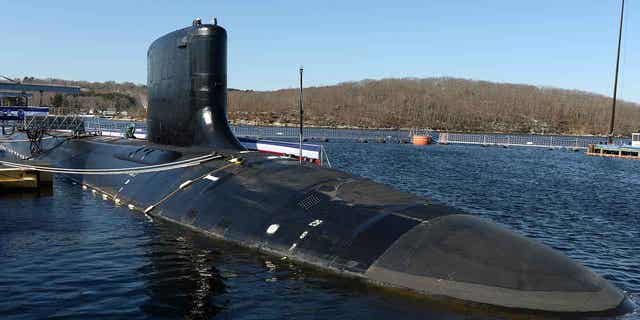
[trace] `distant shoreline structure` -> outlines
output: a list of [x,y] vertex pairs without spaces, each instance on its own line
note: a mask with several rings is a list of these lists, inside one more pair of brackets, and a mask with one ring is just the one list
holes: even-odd
[[[397,128],[389,127],[362,127],[342,125],[338,126],[324,126],[304,123],[306,128],[315,129],[326,129],[349,130],[389,131],[389,132],[418,130],[420,132],[430,132],[472,134],[485,134],[508,135],[525,135],[548,136],[579,137],[601,137],[606,139],[607,135],[586,134],[572,133],[555,133],[523,132],[501,131],[484,131],[470,130],[466,131],[454,130],[445,130],[426,128],[404,127]],[[230,120],[230,124],[236,126],[249,126],[264,127],[287,128],[294,128],[299,125],[296,123],[255,123],[254,121]],[[623,135],[619,134],[614,136],[618,138],[630,138],[632,135]]]
[[[579,134],[545,133],[527,132],[509,132],[487,131],[467,131],[445,130],[437,130],[429,128],[412,128],[408,127],[394,128],[359,127],[342,125],[343,126],[325,126],[309,124],[305,124],[305,128],[310,129],[349,130],[393,132],[409,132],[413,130],[419,132],[423,132],[427,133],[434,132],[440,133],[463,134],[496,135],[534,136],[557,137],[571,137],[575,138],[584,137],[601,138],[606,139],[607,135]],[[297,128],[299,123],[255,123],[254,121],[234,120],[228,122],[233,126],[259,127],[276,128]],[[122,122],[133,122],[138,123],[147,121],[145,118],[128,118],[114,117],[107,119]],[[624,135],[618,134],[613,137],[625,139],[631,138],[631,135]]]

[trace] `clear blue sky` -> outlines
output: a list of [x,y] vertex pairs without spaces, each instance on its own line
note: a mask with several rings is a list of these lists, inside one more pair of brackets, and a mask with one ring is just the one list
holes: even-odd
[[[590,91],[611,95],[613,79],[619,0],[567,0],[515,1],[511,0],[391,1],[353,0],[331,1],[119,1],[16,1],[0,0],[0,73],[12,77],[33,76],[95,81],[117,80],[146,83],[146,49],[154,39],[172,30],[189,25],[194,16],[207,21],[214,15],[229,32],[229,87],[262,90],[296,86],[297,66],[305,65],[305,85],[326,85],[367,78],[448,76],[502,82],[524,83]],[[621,97],[640,103],[640,1],[628,1],[623,45]]]

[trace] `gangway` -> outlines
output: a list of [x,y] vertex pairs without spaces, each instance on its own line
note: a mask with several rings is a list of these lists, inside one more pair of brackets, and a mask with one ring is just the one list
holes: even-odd
[[31,154],[37,154],[41,152],[42,146],[42,138],[54,130],[61,130],[70,131],[75,136],[85,133],[84,119],[75,114],[73,115],[67,115],[25,116],[21,122],[17,129],[19,131],[25,132],[31,144],[30,148]]
[[[81,93],[81,88],[76,86],[70,86],[45,83],[24,83],[1,76],[6,80],[0,81],[0,92],[2,92],[4,98],[15,98],[12,105],[6,106],[0,104],[0,123],[3,135],[7,134],[6,127],[14,128],[10,134],[17,132],[24,132],[31,143],[31,154],[38,154],[41,150],[41,142],[43,137],[50,132],[54,130],[63,130],[72,132],[74,136],[85,133],[84,119],[77,114],[61,115],[53,115],[49,114],[49,108],[42,105],[43,92],[52,92],[77,95]],[[39,92],[40,101],[38,106],[29,106],[29,100],[33,95],[26,92]],[[8,99],[11,104],[12,99]],[[22,98],[26,98],[23,102]]]
[[51,131],[54,130],[64,130],[73,132],[75,134],[80,134],[85,132],[84,119],[76,114],[71,115],[58,115],[36,116],[25,116],[19,128],[20,131],[25,131],[25,132],[37,130]]
[[4,106],[0,108],[0,126],[2,126],[2,135],[7,134],[6,127],[12,128],[11,133],[20,132],[24,132],[31,143],[31,152],[34,154],[41,152],[41,143],[44,136],[55,130],[61,130],[71,132],[75,137],[86,132],[84,118],[76,114],[58,115],[50,115],[48,107],[16,106]]

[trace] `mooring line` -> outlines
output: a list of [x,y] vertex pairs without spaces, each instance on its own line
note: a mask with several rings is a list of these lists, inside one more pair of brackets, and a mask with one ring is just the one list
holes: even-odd
[[226,165],[220,167],[206,173],[192,180],[188,180],[182,183],[177,189],[166,195],[157,202],[155,204],[151,205],[144,210],[145,214],[151,211],[156,207],[171,198],[180,191],[190,186],[196,182],[200,181],[213,174],[220,171],[235,165],[241,165],[243,162],[243,160],[238,158],[234,158],[229,160],[230,163]]
[[74,169],[58,167],[41,166],[31,165],[24,163],[13,162],[3,161],[0,160],[0,164],[14,164],[14,166],[35,168],[34,170],[39,168],[46,169],[54,169],[64,171],[82,172],[103,171],[107,172],[112,171],[133,170],[139,168],[149,168],[162,167],[172,165],[176,165],[204,159],[211,157],[220,157],[222,156],[212,153],[187,159],[161,164],[144,166],[138,167],[116,168],[107,168],[85,169]]
[[194,166],[213,160],[223,158],[223,155],[209,154],[188,159],[162,164],[137,167],[103,169],[72,169],[56,167],[30,165],[19,163],[0,160],[0,164],[4,165],[8,167],[52,173],[87,175],[110,175],[133,174],[137,174],[155,172],[170,170]]

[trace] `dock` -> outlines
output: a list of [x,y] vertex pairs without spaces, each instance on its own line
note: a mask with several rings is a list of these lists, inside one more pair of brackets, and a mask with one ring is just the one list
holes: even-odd
[[596,144],[592,144],[588,146],[586,154],[592,156],[598,156],[611,157],[622,158],[635,159],[640,160],[640,147],[633,146],[617,145]]
[[0,167],[0,192],[10,190],[17,190],[36,189],[50,187],[53,182],[53,174],[42,172],[31,170],[25,170],[17,168],[4,167]]

